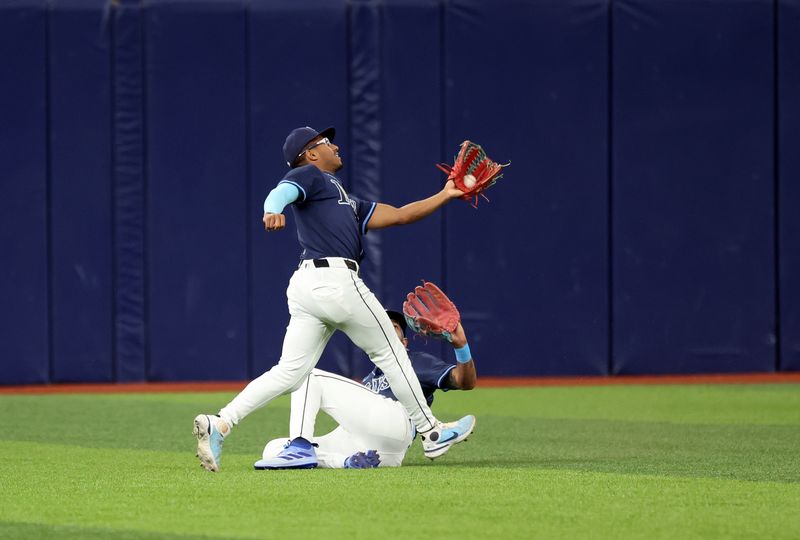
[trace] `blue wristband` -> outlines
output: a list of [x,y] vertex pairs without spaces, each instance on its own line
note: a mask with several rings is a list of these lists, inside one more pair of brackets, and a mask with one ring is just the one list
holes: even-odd
[[454,349],[455,355],[458,363],[466,363],[473,359],[472,358],[468,342],[463,347]]

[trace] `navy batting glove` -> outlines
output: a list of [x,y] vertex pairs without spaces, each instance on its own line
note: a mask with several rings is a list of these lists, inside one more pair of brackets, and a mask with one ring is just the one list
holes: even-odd
[[345,459],[344,468],[349,469],[359,469],[374,468],[378,466],[380,462],[380,457],[376,450],[370,450],[365,453],[360,451]]

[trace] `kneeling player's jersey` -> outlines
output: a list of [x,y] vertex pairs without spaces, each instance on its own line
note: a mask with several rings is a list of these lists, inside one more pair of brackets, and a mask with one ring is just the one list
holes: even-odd
[[[433,403],[433,394],[437,389],[448,390],[442,386],[450,371],[456,367],[454,364],[449,364],[427,352],[408,352],[412,366],[418,378],[424,395],[429,406]],[[377,367],[362,380],[363,384],[375,392],[397,401],[383,372]]]
[[376,207],[377,203],[359,199],[347,193],[341,183],[334,175],[320,170],[313,165],[307,165],[291,170],[279,184],[286,183],[293,185],[300,191],[300,198],[291,205],[295,216],[298,240],[304,250],[300,259],[314,259],[328,257],[342,257],[360,262],[363,257],[362,238],[367,232],[367,225]]

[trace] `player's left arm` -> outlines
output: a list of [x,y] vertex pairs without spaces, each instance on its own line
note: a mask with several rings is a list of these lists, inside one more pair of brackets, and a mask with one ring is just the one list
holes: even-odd
[[379,229],[397,225],[410,224],[426,217],[454,198],[462,196],[463,192],[456,188],[453,181],[448,181],[442,190],[431,197],[410,203],[399,208],[379,202],[367,224],[367,230]]
[[[476,386],[477,380],[477,375],[474,361],[471,357],[468,359],[462,359],[458,361],[456,367],[450,371],[444,382],[444,386],[449,389],[470,390]],[[452,344],[454,349],[463,349],[468,343],[464,329],[460,322],[452,335]]]

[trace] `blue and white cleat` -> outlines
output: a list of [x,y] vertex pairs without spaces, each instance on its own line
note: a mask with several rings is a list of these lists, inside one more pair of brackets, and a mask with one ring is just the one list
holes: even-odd
[[423,446],[424,455],[430,459],[434,459],[444,454],[454,445],[465,440],[472,432],[477,421],[473,415],[468,415],[455,422],[447,423],[439,423],[437,427],[421,435]]
[[272,458],[259,460],[254,465],[254,469],[259,470],[292,469],[300,469],[313,468],[317,467],[318,463],[314,446],[304,438],[298,437],[287,443],[282,451],[276,456]]
[[345,459],[344,464],[344,469],[363,469],[379,467],[380,461],[380,456],[376,450],[370,450],[365,453],[363,452],[358,452]]
[[214,415],[207,415],[203,414],[197,416],[194,420],[194,425],[193,434],[198,438],[197,449],[197,456],[200,460],[201,466],[212,472],[217,472],[220,468],[220,461],[223,443],[226,435],[221,432],[217,423],[221,422],[225,421]]

